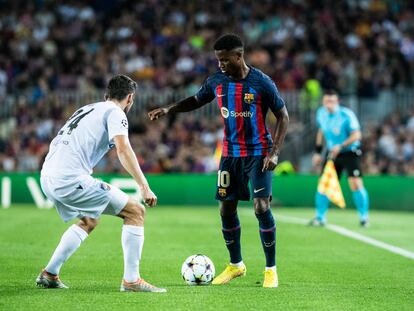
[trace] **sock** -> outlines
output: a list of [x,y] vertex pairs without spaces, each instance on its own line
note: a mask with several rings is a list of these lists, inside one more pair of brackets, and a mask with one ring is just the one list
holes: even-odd
[[326,195],[319,193],[321,192],[316,192],[315,198],[316,212],[316,218],[321,221],[324,222],[326,221],[326,215],[329,205],[330,202]]
[[140,277],[139,270],[139,262],[141,258],[142,250],[144,242],[144,227],[135,226],[131,225],[123,225],[121,239],[123,251],[124,261],[124,274],[123,279],[128,282],[133,282],[137,281]]
[[63,264],[79,247],[84,240],[88,237],[88,233],[78,226],[74,224],[65,231],[49,262],[45,268],[46,272],[53,274],[58,275]]
[[241,229],[239,219],[237,213],[229,216],[221,216],[222,224],[222,231],[225,242],[230,255],[230,263],[236,264],[242,262],[241,250],[240,239],[241,233]]
[[369,201],[369,197],[367,192],[365,188],[362,188],[352,192],[354,202],[359,214],[360,220],[366,220],[368,219]]
[[260,214],[255,214],[259,222],[260,236],[262,244],[266,259],[266,267],[271,267],[276,265],[276,227],[274,219],[272,214],[270,208],[264,213]]
[[273,267],[266,267],[265,269],[266,271],[271,270],[275,272],[276,274],[276,266],[271,266]]
[[237,263],[230,263],[231,266],[238,267],[239,268],[243,266],[244,265],[243,261],[241,261]]

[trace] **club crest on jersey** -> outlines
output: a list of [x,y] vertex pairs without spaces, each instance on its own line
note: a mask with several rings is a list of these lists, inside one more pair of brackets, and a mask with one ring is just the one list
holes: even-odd
[[225,188],[220,188],[218,189],[218,193],[221,197],[225,197],[227,194],[227,192]]
[[245,93],[244,96],[244,102],[248,104],[251,104],[254,100],[254,94],[252,93]]
[[124,126],[122,127],[128,128],[128,123],[126,119],[123,119],[121,122],[121,124]]

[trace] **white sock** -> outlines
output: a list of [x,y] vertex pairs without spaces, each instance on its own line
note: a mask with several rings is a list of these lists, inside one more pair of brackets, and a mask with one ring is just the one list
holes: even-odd
[[271,266],[273,267],[266,267],[265,269],[266,271],[271,270],[273,270],[276,274],[276,266]]
[[48,264],[45,269],[47,272],[58,275],[63,264],[79,247],[84,240],[88,237],[88,233],[78,226],[73,223],[64,233]]
[[234,266],[239,268],[243,266],[244,265],[243,261],[238,262],[240,263],[230,263],[231,266]]
[[124,280],[128,282],[133,282],[137,281],[140,277],[139,270],[139,262],[141,258],[142,250],[144,242],[144,227],[135,226],[131,225],[123,225],[121,239],[123,251],[124,261]]

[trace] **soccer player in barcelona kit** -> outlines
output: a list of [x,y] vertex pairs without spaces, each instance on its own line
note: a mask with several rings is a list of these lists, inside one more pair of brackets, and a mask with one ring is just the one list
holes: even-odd
[[[362,180],[362,174],[360,160],[362,153],[360,147],[361,133],[359,123],[353,111],[345,107],[340,106],[338,94],[333,90],[327,90],[322,98],[323,106],[318,109],[316,115],[317,124],[319,129],[317,133],[315,153],[312,160],[314,165],[319,165],[322,161],[323,138],[325,138],[327,150],[325,161],[329,158],[333,159],[339,179],[344,169],[347,173],[348,177],[348,182],[352,192],[354,203],[358,211],[361,226],[366,227],[369,225],[368,219],[369,201],[369,197]],[[330,201],[327,196],[317,191],[315,196],[316,214],[315,218],[310,221],[310,225],[315,226],[323,226],[326,222],[326,216]]]
[[46,195],[54,204],[61,218],[66,222],[78,218],[79,222],[69,227],[65,232],[45,269],[39,275],[36,280],[38,286],[48,288],[68,288],[59,278],[59,273],[63,264],[79,247],[88,236],[98,223],[98,218],[103,214],[115,215],[123,219],[121,240],[124,258],[124,274],[121,286],[121,291],[146,292],[165,292],[165,289],[155,287],[142,279],[139,273],[139,266],[144,240],[144,227],[145,207],[137,200],[129,196],[119,189],[91,177],[92,169],[110,149],[115,146],[119,160],[128,173],[134,178],[140,188],[144,203],[151,207],[156,205],[157,198],[150,188],[146,179],[141,170],[128,138],[128,123],[126,115],[133,104],[134,97],[137,84],[127,76],[117,75],[110,80],[107,89],[106,100],[84,106],[77,110],[61,129],[52,141],[41,171],[41,186]]
[[[194,110],[210,102],[216,97],[225,126],[222,157],[219,165],[216,199],[220,200],[220,209],[223,236],[230,255],[230,263],[223,272],[212,281],[216,285],[225,284],[235,278],[246,274],[246,267],[242,260],[240,240],[241,228],[237,212],[238,200],[250,200],[249,181],[252,189],[255,213],[259,223],[260,236],[266,259],[265,277],[263,287],[278,287],[278,278],[276,268],[276,225],[270,209],[270,204],[272,189],[272,171],[277,165],[279,153],[283,143],[289,121],[288,113],[285,104],[272,80],[261,71],[245,64],[243,43],[237,35],[227,34],[218,38],[214,45],[215,53],[220,70],[208,78],[195,96],[191,96],[176,103],[163,107],[157,108],[149,112],[150,119],[154,120],[165,115]],[[277,119],[273,142],[265,123],[267,113],[270,107]]]

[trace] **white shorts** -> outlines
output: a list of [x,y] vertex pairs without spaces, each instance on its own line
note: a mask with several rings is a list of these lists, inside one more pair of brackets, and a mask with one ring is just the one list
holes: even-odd
[[54,203],[59,214],[65,223],[75,218],[89,217],[94,219],[99,218],[101,214],[118,215],[128,202],[129,196],[118,188],[103,182],[88,175],[84,175],[75,178],[67,179],[63,179],[52,177],[42,176],[40,180],[42,189],[49,199]]

